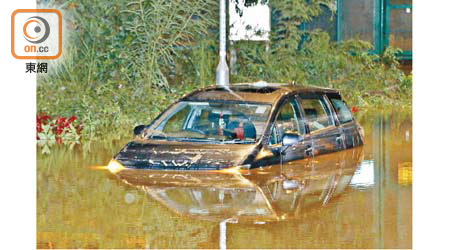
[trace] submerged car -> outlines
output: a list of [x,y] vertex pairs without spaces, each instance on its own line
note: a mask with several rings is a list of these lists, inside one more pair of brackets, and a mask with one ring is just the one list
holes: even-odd
[[136,137],[123,148],[108,165],[109,170],[114,173],[124,169],[183,170],[220,170],[232,167],[250,169],[282,164],[356,147],[363,145],[363,131],[354,118],[350,110],[337,90],[327,88],[309,87],[258,82],[253,84],[236,84],[228,86],[213,86],[190,93],[170,106],[148,125],[137,126],[134,130]]
[[276,167],[268,167],[235,171],[177,171],[173,174],[169,174],[165,171],[154,171],[130,169],[125,169],[116,174],[121,180],[133,187],[141,189],[151,198],[177,214],[203,220],[218,221],[232,220],[237,223],[258,223],[276,221],[301,220],[303,215],[313,208],[326,206],[330,201],[338,198],[346,189],[350,185],[354,175],[361,165],[364,156],[362,146],[351,149],[315,157],[314,161],[304,160],[296,161],[297,164],[288,164],[282,168]]

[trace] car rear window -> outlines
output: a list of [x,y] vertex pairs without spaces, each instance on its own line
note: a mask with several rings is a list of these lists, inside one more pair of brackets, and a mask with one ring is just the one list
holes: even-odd
[[330,98],[330,100],[337,114],[338,119],[340,123],[345,123],[353,121],[353,117],[351,112],[343,100],[336,98]]

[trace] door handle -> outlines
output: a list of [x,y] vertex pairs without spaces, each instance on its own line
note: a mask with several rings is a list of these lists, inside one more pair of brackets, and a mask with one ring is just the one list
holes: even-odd
[[311,156],[312,154],[312,149],[311,145],[306,145],[305,154],[307,156]]
[[339,135],[341,136],[336,137],[336,142],[341,143],[342,143],[343,139],[343,135]]

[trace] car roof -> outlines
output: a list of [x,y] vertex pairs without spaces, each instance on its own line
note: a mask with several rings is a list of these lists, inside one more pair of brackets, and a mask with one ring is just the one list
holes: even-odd
[[323,94],[327,93],[338,94],[340,93],[335,89],[310,86],[288,84],[276,83],[268,83],[260,81],[261,82],[249,83],[244,83],[234,84],[227,86],[220,86],[216,85],[208,87],[193,92],[180,99],[183,101],[204,101],[219,100],[240,101],[264,103],[275,103],[283,96],[293,92],[298,93]]

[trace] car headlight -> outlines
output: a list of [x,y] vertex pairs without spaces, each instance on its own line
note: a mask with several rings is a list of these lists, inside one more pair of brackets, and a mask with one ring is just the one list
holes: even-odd
[[112,159],[109,163],[107,167],[110,172],[114,174],[119,172],[124,169],[126,168],[121,164],[121,163],[116,160]]

